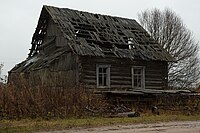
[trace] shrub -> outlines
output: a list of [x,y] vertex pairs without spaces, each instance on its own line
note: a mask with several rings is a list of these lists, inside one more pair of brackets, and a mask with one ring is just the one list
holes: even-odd
[[16,88],[16,87],[12,85],[8,85],[0,88],[0,117],[3,118],[13,119],[28,118],[26,117],[34,118],[41,117],[47,119],[56,117],[56,118],[79,117],[83,117],[89,114],[88,113],[86,109],[86,107],[100,108],[106,106],[106,102],[103,98],[103,97],[93,93],[93,91],[86,89],[83,87],[47,87],[35,87],[33,88],[24,86],[21,88]]

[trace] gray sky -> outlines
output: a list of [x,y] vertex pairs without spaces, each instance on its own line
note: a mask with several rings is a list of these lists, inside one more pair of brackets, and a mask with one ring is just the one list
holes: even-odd
[[187,26],[193,33],[196,40],[200,41],[200,0],[31,0],[0,0],[0,59],[0,63],[4,63],[3,75],[7,74],[8,71],[18,63],[26,59],[28,53],[31,46],[30,41],[31,43],[32,36],[35,30],[41,10],[43,5],[48,5],[60,7],[64,7],[74,9],[95,13],[97,13],[116,16],[137,19],[137,14],[142,11],[149,9],[156,8],[163,9],[167,7],[170,8],[178,14],[183,20],[183,21]]

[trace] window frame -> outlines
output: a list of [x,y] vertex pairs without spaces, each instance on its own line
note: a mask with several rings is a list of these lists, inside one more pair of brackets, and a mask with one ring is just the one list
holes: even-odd
[[[97,88],[110,88],[110,69],[111,65],[105,65],[97,64],[96,67],[96,80]],[[108,85],[104,86],[99,85],[99,68],[107,68],[106,75],[106,84]]]
[[[145,67],[143,66],[132,66],[131,71],[132,84],[132,88],[135,89],[145,89]],[[141,87],[134,87],[134,69],[141,69],[142,70],[141,73],[142,71],[141,76]]]

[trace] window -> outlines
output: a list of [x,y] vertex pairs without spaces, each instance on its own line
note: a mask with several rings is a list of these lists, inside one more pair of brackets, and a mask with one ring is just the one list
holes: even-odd
[[96,72],[97,78],[96,76],[97,80],[97,88],[104,88],[108,87],[109,89],[110,85],[110,65],[97,65]]
[[144,89],[145,87],[145,78],[144,74],[145,76],[144,71],[144,67],[138,67],[140,66],[136,67],[132,67],[132,88],[137,89]]
[[129,49],[135,49],[134,43],[133,42],[133,38],[128,38],[128,43]]

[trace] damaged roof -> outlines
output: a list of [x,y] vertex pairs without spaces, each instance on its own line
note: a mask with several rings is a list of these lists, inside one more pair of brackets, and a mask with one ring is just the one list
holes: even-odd
[[59,57],[63,56],[66,52],[69,52],[65,49],[59,48],[49,55],[39,54],[37,54],[30,58],[28,58],[24,61],[18,64],[13,68],[12,69],[11,71],[14,72],[27,72],[31,70],[33,71],[35,70],[39,70],[43,68],[49,67],[54,62],[59,59]]
[[173,61],[175,61],[169,53],[165,50],[153,39],[150,36],[135,20],[125,18],[96,14],[74,10],[66,8],[60,8],[49,6],[43,6],[43,7],[38,23],[37,27],[34,34],[32,38],[32,46],[30,50],[29,57],[31,57],[38,53],[39,49],[43,44],[43,40],[46,33],[49,18],[51,18],[60,30],[63,36],[67,41],[66,41],[72,52],[81,56],[98,56],[105,57],[109,55],[119,58],[125,58],[145,60]]

